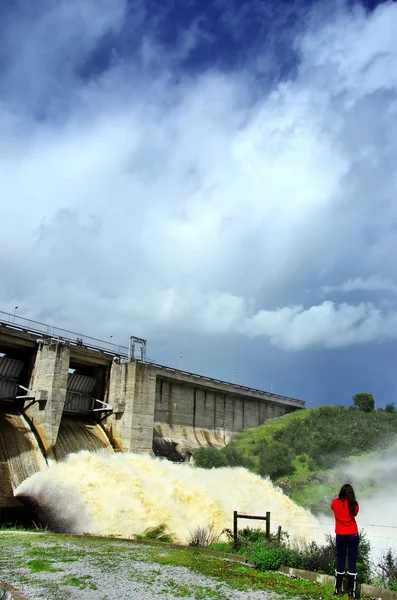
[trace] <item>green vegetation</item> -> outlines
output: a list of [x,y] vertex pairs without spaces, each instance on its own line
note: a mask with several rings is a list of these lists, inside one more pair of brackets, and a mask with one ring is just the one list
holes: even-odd
[[374,583],[382,587],[397,591],[397,557],[389,548],[384,554],[381,559],[378,568],[377,577],[375,577]]
[[169,533],[167,533],[167,529],[165,525],[159,525],[146,529],[142,535],[136,535],[136,539],[139,540],[156,541],[172,543],[173,539]]
[[44,571],[51,572],[57,570],[53,568],[51,563],[49,560],[41,558],[36,558],[38,559],[33,559],[28,561],[27,564],[28,567],[32,573],[40,572]]
[[195,464],[199,467],[207,469],[210,468],[217,468],[229,466],[229,463],[225,454],[220,452],[215,448],[211,447],[205,448],[204,447],[197,450],[194,456],[195,460]]
[[62,581],[62,585],[75,587],[79,589],[86,589],[86,588],[94,590],[98,589],[97,585],[91,581],[91,577],[89,576],[78,577],[71,575],[69,575],[64,577]]
[[[387,410],[367,411],[363,402],[362,408],[330,406],[313,409],[300,410],[275,419],[269,419],[264,425],[243,431],[227,446],[220,450],[213,448],[201,448],[194,456],[196,465],[205,468],[224,466],[243,466],[262,476],[268,476],[298,503],[309,508],[316,513],[329,509],[329,500],[337,491],[344,479],[344,471],[352,457],[356,458],[376,450],[386,450],[397,433],[397,413],[391,404]],[[364,489],[370,492],[374,484],[370,479],[364,485]]]
[[[234,547],[233,534],[231,530],[225,530],[229,542],[221,544],[217,543],[212,544],[209,548],[229,553],[235,552],[248,557],[250,562],[260,571],[269,571],[276,570],[283,566],[291,567],[333,575],[335,570],[335,560],[336,554],[335,537],[329,534],[325,536],[325,542],[322,546],[315,543],[295,545],[291,544],[287,533],[282,534],[280,539],[273,535],[267,541],[264,530],[245,528],[238,531],[237,547]],[[371,548],[365,532],[361,531],[360,542],[357,560],[357,568],[361,581],[370,583],[371,577],[370,552]]]

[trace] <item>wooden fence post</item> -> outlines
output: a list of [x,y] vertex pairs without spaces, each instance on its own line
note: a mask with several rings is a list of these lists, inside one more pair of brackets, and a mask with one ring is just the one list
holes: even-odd
[[277,537],[279,544],[281,540],[281,535],[282,529],[281,525],[279,526],[278,527]]
[[238,539],[237,522],[238,516],[237,518],[238,512],[236,511],[234,511],[233,516],[233,531],[234,543],[233,545],[235,549],[237,548],[238,544]]
[[269,541],[270,537],[270,512],[266,512],[266,537]]

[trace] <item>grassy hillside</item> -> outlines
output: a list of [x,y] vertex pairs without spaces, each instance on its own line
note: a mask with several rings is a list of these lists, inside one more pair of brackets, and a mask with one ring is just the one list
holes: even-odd
[[[217,467],[227,464],[231,466],[242,465],[263,476],[269,475],[284,491],[300,504],[310,508],[315,512],[328,507],[329,500],[346,480],[346,472],[352,461],[368,457],[369,453],[386,451],[397,437],[397,413],[390,413],[380,410],[367,413],[354,408],[327,406],[321,408],[300,410],[276,419],[269,419],[264,425],[241,432],[226,448],[219,451]],[[360,486],[360,493],[370,492],[376,483],[372,477],[363,480],[361,475]],[[195,455],[196,463],[201,467],[200,461],[205,457],[205,453]],[[349,473],[349,478],[354,484],[354,477]]]

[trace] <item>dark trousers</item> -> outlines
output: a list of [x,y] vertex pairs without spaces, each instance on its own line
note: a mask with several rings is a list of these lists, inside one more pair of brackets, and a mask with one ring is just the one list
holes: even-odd
[[359,540],[359,534],[348,534],[346,535],[336,534],[337,565],[336,569],[339,573],[343,573],[345,571],[346,557],[346,553],[348,560],[348,572],[352,574],[356,574],[356,565]]

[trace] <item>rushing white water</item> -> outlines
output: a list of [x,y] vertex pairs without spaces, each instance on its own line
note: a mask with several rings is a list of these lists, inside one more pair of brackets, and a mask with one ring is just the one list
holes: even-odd
[[[132,537],[150,527],[164,524],[175,540],[186,544],[195,528],[212,524],[219,533],[225,528],[232,528],[234,510],[247,514],[264,515],[267,511],[271,511],[271,529],[274,533],[279,525],[298,541],[310,541],[316,537],[318,521],[309,512],[295,504],[267,479],[263,479],[243,468],[229,468],[206,470],[177,464],[143,455],[129,454],[104,455],[82,452],[70,456],[66,462],[56,464],[28,478],[16,489],[16,494],[33,497],[71,532]],[[239,527],[258,527],[263,522],[240,520]]]

